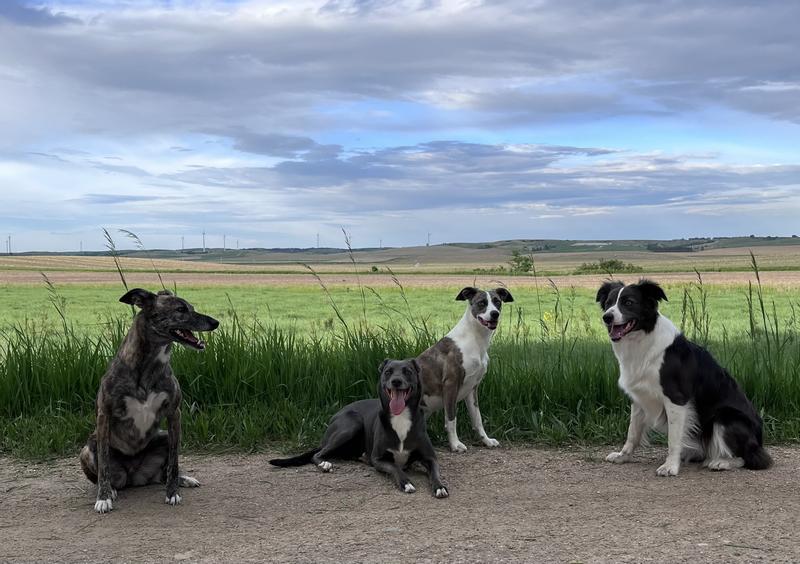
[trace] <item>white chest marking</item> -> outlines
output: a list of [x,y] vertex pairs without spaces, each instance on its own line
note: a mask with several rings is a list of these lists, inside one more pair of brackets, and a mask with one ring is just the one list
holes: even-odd
[[456,344],[461,353],[463,366],[465,373],[463,382],[458,392],[458,401],[463,400],[474,388],[478,386],[487,372],[489,360],[488,350],[493,332],[486,330],[478,321],[474,319],[468,307],[460,322],[446,335]]
[[125,397],[124,400],[126,407],[126,414],[125,418],[129,418],[133,420],[134,425],[142,435],[145,435],[152,427],[156,421],[157,413],[167,397],[166,392],[151,392],[144,402],[129,396]]
[[169,345],[165,345],[157,355],[157,359],[163,364],[169,364],[171,357],[171,348],[168,352]]
[[663,363],[665,351],[680,333],[670,320],[660,315],[653,330],[648,335],[641,331],[632,332],[618,342],[611,344],[620,366],[619,386],[630,398],[644,410],[650,425],[657,425],[662,418],[667,400],[660,382],[660,370]]
[[405,465],[408,459],[410,452],[404,449],[404,442],[412,426],[412,422],[409,410],[406,407],[400,415],[390,415],[390,423],[392,428],[398,436],[400,442],[398,449],[388,449],[393,455],[396,464],[401,466]]

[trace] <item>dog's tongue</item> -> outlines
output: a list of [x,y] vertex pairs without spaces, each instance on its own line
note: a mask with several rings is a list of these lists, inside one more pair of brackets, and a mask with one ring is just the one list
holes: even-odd
[[626,335],[632,324],[633,323],[629,321],[629,322],[625,324],[613,325],[611,329],[610,334],[611,339],[620,339]]
[[407,393],[395,390],[390,390],[390,398],[389,407],[392,414],[396,416],[402,413],[406,406],[406,394]]

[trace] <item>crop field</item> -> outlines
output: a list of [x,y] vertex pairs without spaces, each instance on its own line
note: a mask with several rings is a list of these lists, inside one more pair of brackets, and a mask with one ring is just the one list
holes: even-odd
[[[285,449],[317,442],[330,415],[347,402],[374,395],[377,365],[385,357],[412,357],[441,337],[461,317],[465,305],[453,300],[462,285],[506,285],[516,298],[505,310],[492,347],[490,369],[480,393],[487,429],[503,442],[559,445],[619,442],[626,427],[627,403],[616,385],[617,369],[593,296],[604,275],[572,277],[460,276],[321,274],[274,275],[269,281],[209,280],[198,272],[188,280],[165,270],[162,282],[191,301],[199,310],[221,319],[221,329],[206,337],[209,344],[204,354],[178,349],[172,360],[184,392],[184,445],[194,451]],[[109,278],[88,283],[79,277],[99,274],[80,268],[47,272],[49,285],[40,274],[16,269],[0,271],[0,451],[15,456],[36,458],[73,453],[93,428],[93,404],[100,376],[131,320],[131,309],[117,301],[124,290],[117,272],[98,273]],[[669,298],[661,310],[683,328],[687,335],[707,345],[739,380],[765,418],[769,441],[792,442],[800,439],[800,277],[792,271],[752,272],[653,275],[663,282]],[[158,275],[132,270],[125,273],[127,284],[158,288]],[[429,427],[435,440],[443,443],[441,414],[434,416]],[[459,420],[463,437],[472,437],[464,412]],[[15,275],[36,275],[21,283]],[[640,274],[619,275],[631,281]]]

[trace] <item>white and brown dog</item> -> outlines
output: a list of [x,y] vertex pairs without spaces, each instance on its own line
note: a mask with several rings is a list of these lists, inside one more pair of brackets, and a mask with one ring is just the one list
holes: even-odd
[[457,402],[465,399],[473,427],[485,445],[491,447],[499,446],[499,441],[488,436],[484,428],[478,404],[477,389],[487,371],[489,359],[488,352],[491,339],[498,324],[503,303],[514,302],[511,293],[503,287],[485,291],[472,287],[466,287],[457,295],[456,300],[469,302],[463,317],[447,335],[416,358],[420,366],[423,392],[422,409],[429,415],[443,407],[445,411],[445,426],[451,451],[464,453],[468,448],[458,439],[456,427],[456,412]]

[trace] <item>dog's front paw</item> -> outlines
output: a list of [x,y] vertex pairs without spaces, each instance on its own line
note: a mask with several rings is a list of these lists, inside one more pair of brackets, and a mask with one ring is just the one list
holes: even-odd
[[434,496],[435,497],[441,499],[449,497],[449,493],[447,489],[444,485],[440,485],[435,487],[433,492]]
[[493,438],[486,437],[483,440],[484,445],[491,448],[495,447],[499,447],[500,445],[499,441]]
[[626,453],[619,451],[621,452],[612,452],[604,459],[609,462],[620,464],[628,462],[631,458],[630,454]]
[[168,493],[165,499],[165,503],[171,505],[171,506],[175,506],[181,503],[182,499],[180,495],[177,492],[170,496]]
[[190,476],[184,475],[179,476],[180,486],[183,487],[189,487],[191,488],[198,487],[201,485],[198,480]]
[[333,466],[331,462],[325,461],[323,461],[318,464],[318,468],[323,472],[327,473],[332,471]]
[[112,498],[108,498],[106,499],[97,499],[94,508],[96,512],[101,514],[110,512],[113,508]]
[[667,461],[657,469],[657,475],[662,477],[677,476],[679,472],[679,463]]
[[450,448],[452,452],[455,452],[462,453],[467,451],[467,447],[460,441],[456,441],[456,442],[450,444]]
[[411,482],[405,482],[405,483],[401,485],[401,489],[406,493],[413,493],[417,490],[416,489]]

